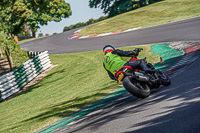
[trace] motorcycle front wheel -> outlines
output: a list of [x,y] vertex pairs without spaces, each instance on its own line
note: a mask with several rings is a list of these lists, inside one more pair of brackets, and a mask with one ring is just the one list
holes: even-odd
[[150,94],[150,87],[146,84],[145,84],[131,78],[133,77],[130,76],[126,76],[123,81],[123,85],[125,89],[133,95],[139,98],[145,98],[149,96]]
[[160,71],[158,71],[159,77],[161,81],[161,83],[162,85],[167,86],[171,84],[171,81],[169,77],[162,72]]

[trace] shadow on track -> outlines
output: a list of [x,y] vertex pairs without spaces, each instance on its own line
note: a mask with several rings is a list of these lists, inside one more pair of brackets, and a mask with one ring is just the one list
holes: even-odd
[[[127,98],[111,107],[105,108],[100,112],[95,114],[87,119],[85,122],[79,123],[68,128],[61,128],[54,131],[57,132],[63,131],[68,132],[98,132],[117,132],[130,133],[134,132],[138,133],[143,132],[141,133],[170,132],[175,133],[179,132],[188,133],[199,132],[200,130],[199,122],[200,116],[199,109],[200,111],[200,70],[199,72],[200,64],[200,58],[191,65],[187,67],[185,71],[177,75],[172,78],[172,83],[170,86],[161,88],[152,92],[153,94],[149,97],[145,99],[138,99],[132,96]],[[126,119],[126,121],[123,120]]]

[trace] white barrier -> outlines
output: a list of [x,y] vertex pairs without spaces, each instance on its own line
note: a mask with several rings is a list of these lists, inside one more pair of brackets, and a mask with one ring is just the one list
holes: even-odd
[[1,101],[12,95],[23,88],[26,84],[27,84],[42,72],[51,66],[51,60],[50,62],[48,51],[45,51],[34,57],[30,59],[20,66],[14,70],[2,76],[0,76],[0,101]]

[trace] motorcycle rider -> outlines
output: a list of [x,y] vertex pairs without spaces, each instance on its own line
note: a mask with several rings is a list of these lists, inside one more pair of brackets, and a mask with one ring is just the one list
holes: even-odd
[[[130,66],[134,69],[138,69],[138,68],[146,72],[148,72],[153,73],[154,71],[148,67],[145,61],[143,60],[138,60],[136,57],[138,56],[139,52],[143,50],[142,48],[136,48],[135,50],[131,51],[124,51],[119,49],[115,49],[114,47],[110,45],[106,45],[103,49],[104,55],[104,60],[103,65],[105,69],[108,73],[108,74],[112,80],[116,80],[116,77],[114,76],[116,71],[120,69],[121,67],[126,66]],[[122,61],[122,57],[132,57],[132,59],[131,60],[127,62],[123,60]]]

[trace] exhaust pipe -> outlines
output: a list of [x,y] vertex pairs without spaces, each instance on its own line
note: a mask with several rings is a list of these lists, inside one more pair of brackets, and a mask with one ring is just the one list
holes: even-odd
[[136,79],[140,81],[147,82],[151,81],[150,80],[150,78],[149,77],[144,75],[144,74],[137,72],[135,72]]

